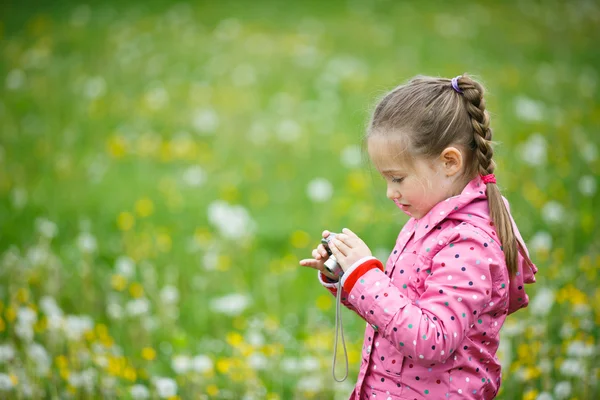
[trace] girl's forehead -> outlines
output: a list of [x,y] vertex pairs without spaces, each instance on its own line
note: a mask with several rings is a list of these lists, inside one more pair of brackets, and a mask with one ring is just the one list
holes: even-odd
[[405,143],[401,140],[391,140],[385,137],[377,136],[369,138],[367,142],[368,152],[372,162],[373,162],[377,169],[381,171],[393,170],[402,171],[410,169],[412,163],[412,159]]

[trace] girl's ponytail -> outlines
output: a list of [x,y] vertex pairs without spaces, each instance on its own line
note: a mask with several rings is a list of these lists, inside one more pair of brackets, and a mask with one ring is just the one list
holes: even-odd
[[514,233],[511,217],[503,200],[502,196],[494,178],[488,176],[494,173],[496,163],[492,160],[493,154],[493,149],[491,145],[492,131],[489,125],[489,115],[485,108],[485,101],[483,97],[483,88],[480,84],[465,75],[456,78],[456,84],[466,100],[465,104],[470,117],[474,133],[475,155],[479,164],[478,172],[484,179],[486,187],[491,220],[494,225],[505,256],[506,262],[510,275],[514,276],[518,269],[518,253],[520,252],[525,259],[529,261],[521,243],[517,239]]

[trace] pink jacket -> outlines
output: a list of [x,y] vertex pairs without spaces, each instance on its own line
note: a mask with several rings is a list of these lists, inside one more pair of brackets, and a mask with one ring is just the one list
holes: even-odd
[[[485,187],[479,177],[469,183],[460,194],[439,203],[421,220],[410,219],[402,229],[384,270],[380,261],[372,257],[356,263],[342,277],[342,303],[367,321],[358,380],[350,399],[490,399],[496,397],[501,381],[501,368],[496,353],[499,343],[499,332],[507,315],[529,304],[523,284],[535,282],[536,265],[527,263],[520,253],[517,275],[510,281],[502,250],[490,219]],[[319,280],[332,294],[336,294],[335,284],[319,273]],[[513,227],[519,240],[524,243],[513,220]]]

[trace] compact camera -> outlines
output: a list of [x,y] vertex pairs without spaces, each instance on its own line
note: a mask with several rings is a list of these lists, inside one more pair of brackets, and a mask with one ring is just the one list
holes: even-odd
[[321,240],[321,242],[329,255],[328,259],[324,264],[327,269],[331,274],[339,279],[343,275],[344,271],[339,264],[336,259],[329,247],[329,243],[336,237],[336,233],[330,233],[328,237]]

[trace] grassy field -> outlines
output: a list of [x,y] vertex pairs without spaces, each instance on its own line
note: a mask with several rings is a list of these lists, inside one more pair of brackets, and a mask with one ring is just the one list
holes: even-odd
[[494,132],[498,180],[539,269],[530,307],[507,319],[500,353],[504,366],[501,399],[598,399],[600,312],[600,236],[598,232],[600,117],[599,73],[600,7],[596,1],[416,2],[354,0],[318,2],[235,1],[184,3],[158,2],[8,2],[0,6],[0,398],[346,399],[358,373],[364,321],[347,310],[343,311],[351,365],[350,378],[341,385],[332,380],[334,300],[318,283],[314,271],[298,267],[298,260],[309,255],[323,229],[350,228],[359,234],[380,258],[386,258],[406,217],[385,197],[384,184],[362,155],[360,143],[372,106],[385,91],[419,73],[451,77],[468,71],[485,83]]

